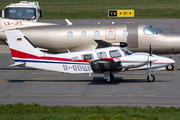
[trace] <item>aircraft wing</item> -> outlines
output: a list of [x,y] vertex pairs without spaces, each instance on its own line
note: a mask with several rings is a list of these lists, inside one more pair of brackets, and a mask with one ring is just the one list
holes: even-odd
[[126,47],[129,45],[127,43],[123,42],[113,42],[111,43],[104,40],[102,40],[94,39],[94,41],[98,44],[97,48],[101,48],[113,46],[122,47]]
[[113,58],[107,58],[105,59],[93,60],[89,62],[90,65],[92,70],[93,70],[94,73],[104,73],[106,71],[113,71],[111,72],[115,71],[117,72],[118,71],[122,71],[122,67],[121,62],[119,59]]

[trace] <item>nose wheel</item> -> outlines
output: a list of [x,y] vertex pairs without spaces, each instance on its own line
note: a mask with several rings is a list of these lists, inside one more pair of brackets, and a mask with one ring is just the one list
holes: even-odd
[[148,82],[154,82],[155,80],[155,76],[152,74],[148,74],[147,79]]

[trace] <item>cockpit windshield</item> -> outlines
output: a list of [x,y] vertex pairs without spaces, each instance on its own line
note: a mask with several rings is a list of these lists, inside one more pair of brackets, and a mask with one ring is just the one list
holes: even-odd
[[121,49],[125,56],[127,56],[132,54],[134,53],[128,50],[129,49],[122,48]]
[[6,8],[5,11],[5,18],[14,19],[25,19],[29,20],[36,19],[36,10],[33,8]]
[[149,26],[159,33],[160,33],[162,32],[163,31],[153,26]]
[[156,31],[149,27],[145,27],[147,28],[144,28],[143,32],[144,30],[144,34],[149,35],[157,35],[158,33]]

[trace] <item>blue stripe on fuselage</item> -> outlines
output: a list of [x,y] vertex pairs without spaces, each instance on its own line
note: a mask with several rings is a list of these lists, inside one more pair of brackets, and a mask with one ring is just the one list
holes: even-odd
[[89,63],[79,63],[67,62],[63,62],[49,61],[43,61],[29,60],[25,60],[21,59],[23,60],[12,59],[16,62],[28,62],[41,63],[50,63],[63,64],[76,64],[89,65]]

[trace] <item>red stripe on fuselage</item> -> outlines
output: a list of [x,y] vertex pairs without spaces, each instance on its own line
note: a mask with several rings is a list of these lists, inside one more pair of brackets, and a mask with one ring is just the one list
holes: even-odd
[[25,59],[36,59],[40,60],[38,59],[45,60],[51,60],[62,61],[77,62],[83,62],[87,63],[88,61],[88,64],[90,60],[73,60],[65,58],[52,57],[48,56],[37,56],[26,53],[16,50],[10,48],[12,56],[13,57]]
[[107,61],[108,62],[112,62],[110,63],[114,62],[113,58],[103,58],[99,60],[101,60]]

